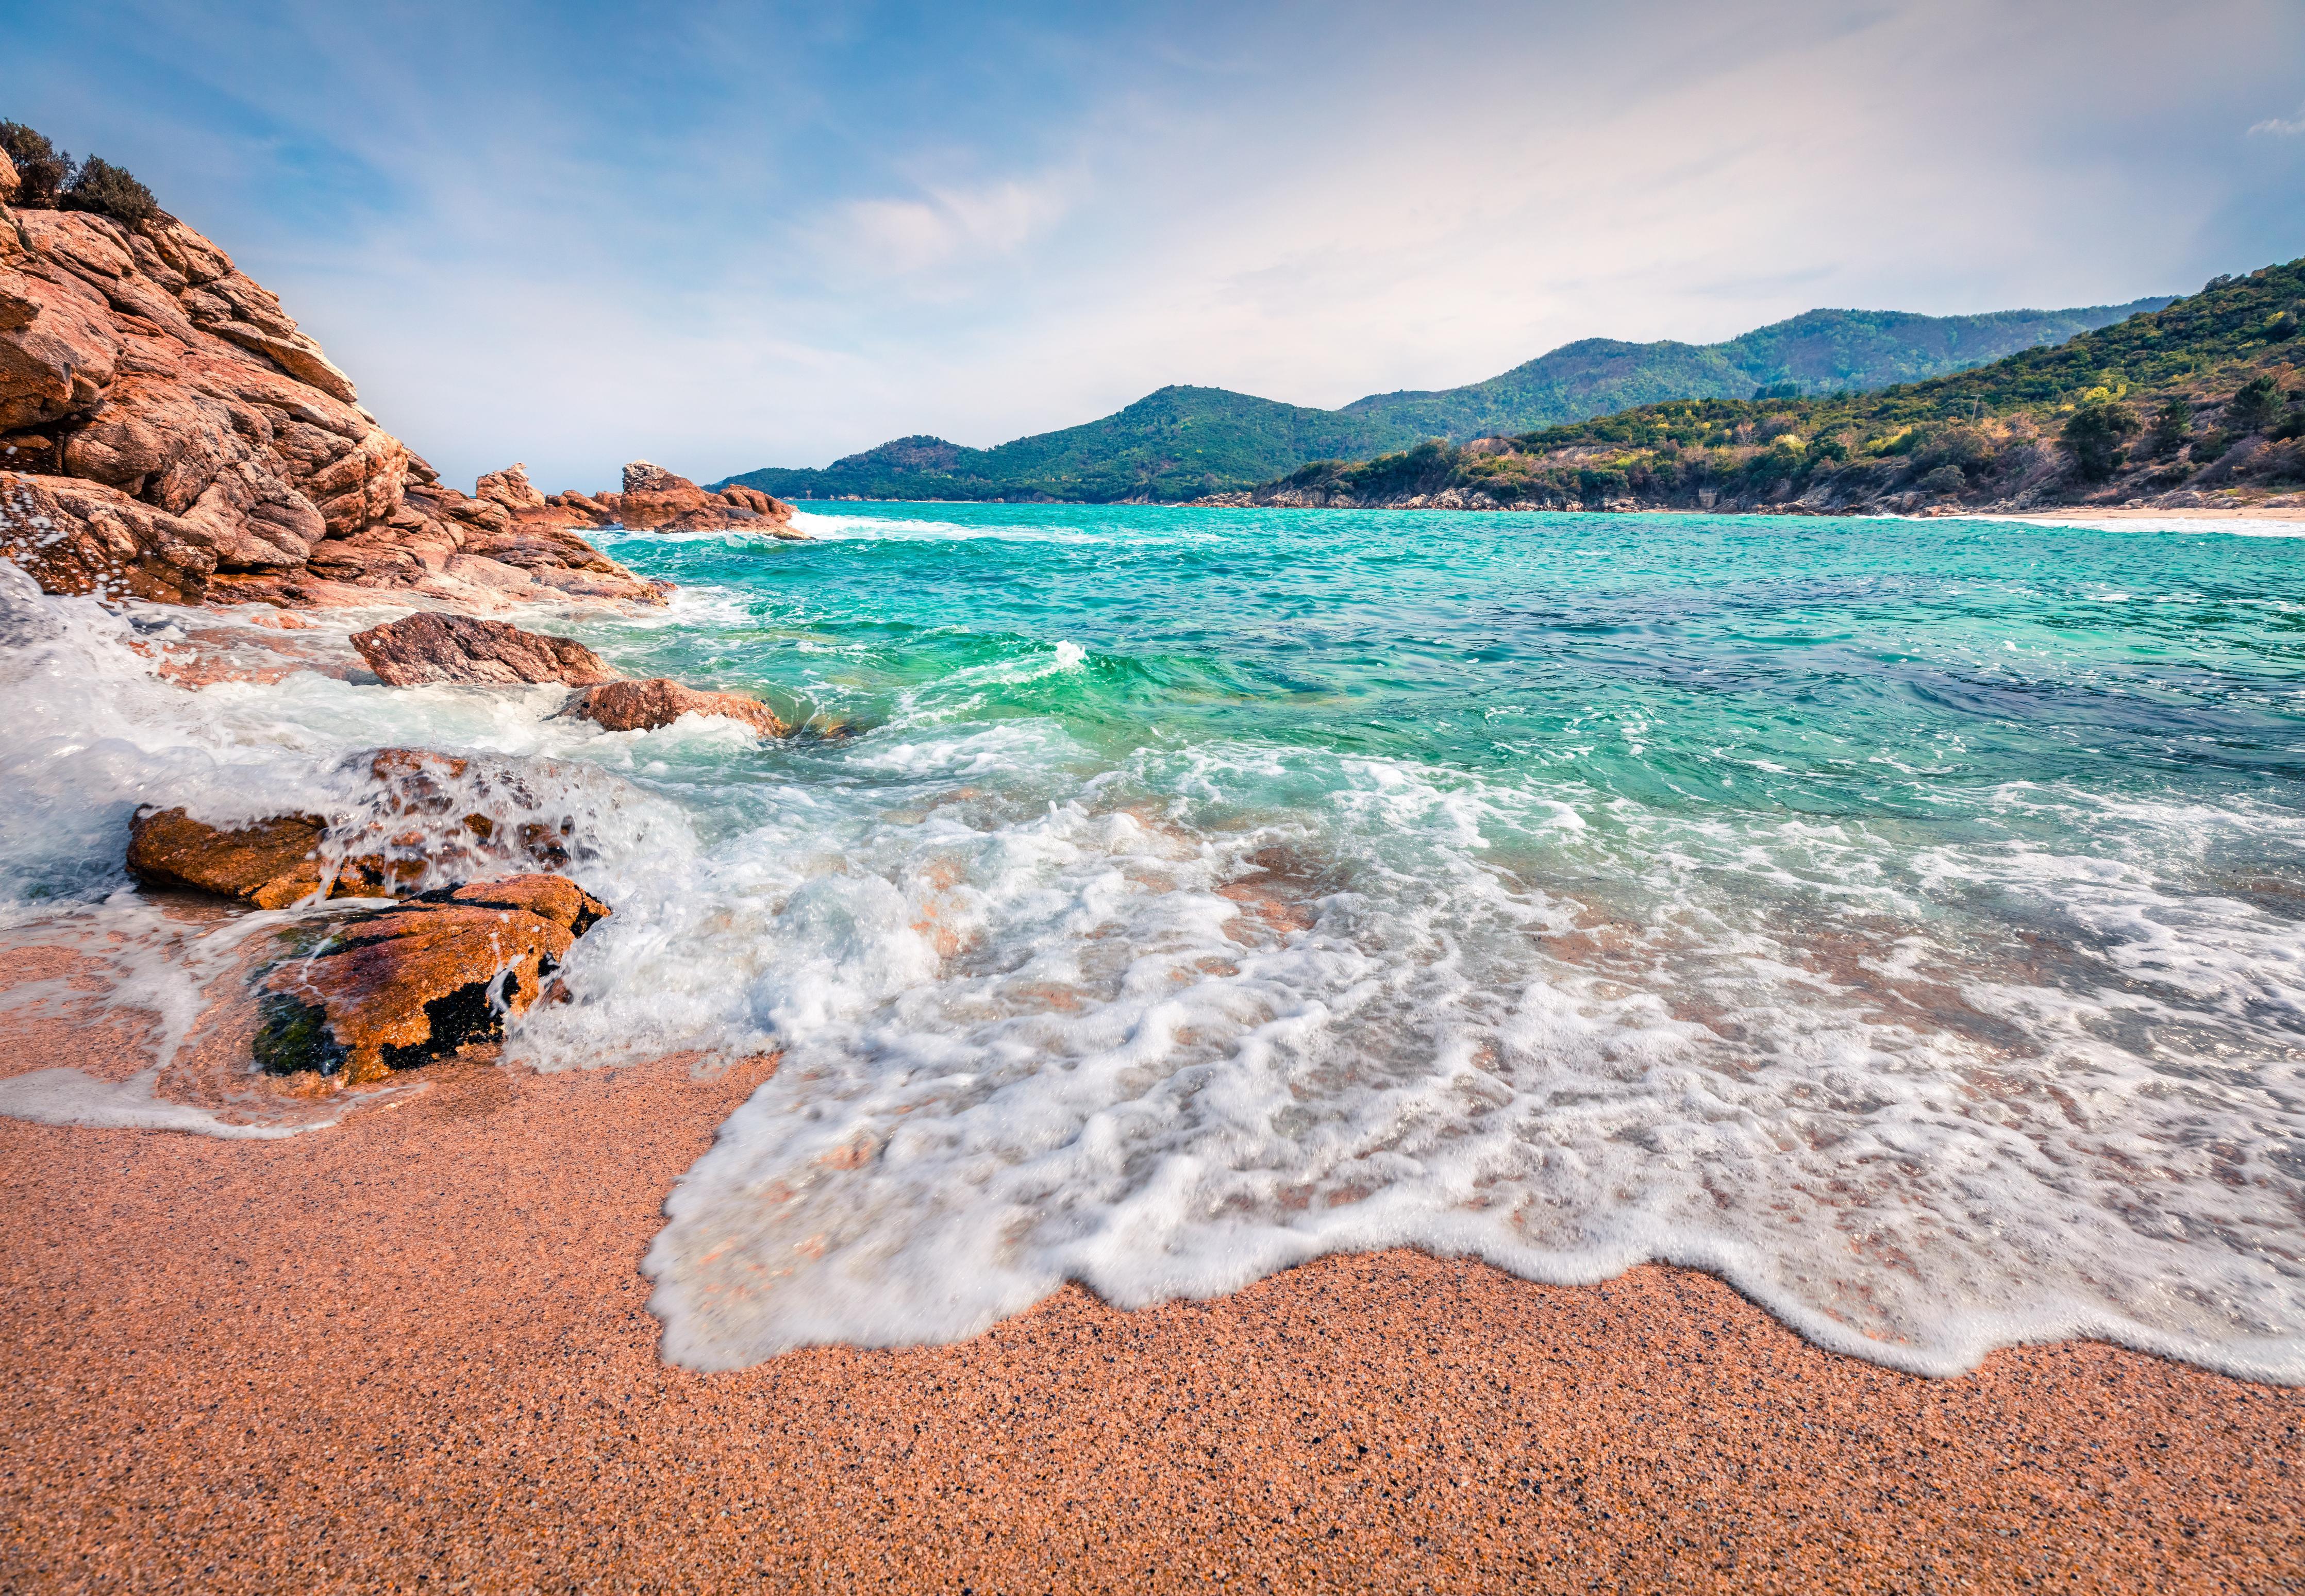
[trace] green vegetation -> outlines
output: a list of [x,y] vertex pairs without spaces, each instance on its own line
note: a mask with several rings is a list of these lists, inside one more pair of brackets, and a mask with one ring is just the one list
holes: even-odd
[[1216,388],[1170,386],[1094,422],[978,450],[923,435],[903,438],[836,462],[821,471],[761,469],[728,479],[784,498],[1051,499],[1093,502],[1188,499],[1272,477],[1310,458],[1346,453],[1371,453],[1411,440],[1399,429],[1338,412],[1293,406]]
[[[1980,368],[1864,395],[1686,401],[1645,405],[1504,440],[1405,451],[1357,463],[1316,462],[1262,490],[1286,502],[1387,502],[1454,490],[1500,504],[1802,504],[1811,508],[1875,504],[1893,495],[1990,500],[2022,493],[2060,495],[2122,478],[2118,492],[2162,492],[2179,486],[2276,486],[2305,480],[2305,389],[2296,382],[2300,343],[2280,332],[2285,319],[2305,318],[2305,260],[2212,282],[2202,293],[2047,348],[2029,349]],[[2156,419],[2142,448],[2130,449],[2148,414]],[[2214,412],[2211,428],[2193,430],[2200,412]]]
[[2051,344],[2172,302],[2164,296],[2120,305],[1938,318],[1901,312],[1816,310],[1717,344],[1699,346],[1669,341],[1642,344],[1595,338],[1573,343],[1489,380],[1441,392],[1375,395],[1345,406],[1345,412],[1393,422],[1423,436],[1463,440],[1513,434],[1645,404],[1683,399],[1723,398],[1779,400],[1911,382],[1983,364],[2030,347]]
[[63,198],[64,208],[97,212],[130,225],[160,213],[152,191],[125,170],[92,155],[80,166]]
[[4,150],[21,182],[16,204],[29,208],[61,208],[97,213],[130,225],[161,213],[152,191],[126,170],[93,155],[79,164],[37,131],[16,122],[0,122],[0,150]]
[[1423,439],[1458,440],[1510,433],[1654,401],[1758,395],[1780,401],[1821,391],[1859,390],[1969,366],[2170,302],[2157,298],[2126,306],[1942,318],[1892,312],[1816,310],[1714,346],[1588,340],[1570,344],[1489,381],[1444,392],[1371,395],[1335,412],[1297,407],[1216,388],[1169,386],[1101,420],[978,451],[923,435],[894,440],[818,470],[761,468],[727,480],[787,498],[1177,500],[1238,490],[1321,459],[1409,450]]
[[30,208],[55,208],[75,169],[69,153],[56,149],[46,137],[31,128],[12,121],[0,121],[0,151],[4,151],[20,177],[20,189],[16,203]]

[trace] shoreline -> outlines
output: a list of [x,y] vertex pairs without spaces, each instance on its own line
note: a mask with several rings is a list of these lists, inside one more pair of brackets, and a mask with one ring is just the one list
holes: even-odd
[[2099,522],[2136,521],[2174,525],[2259,522],[2305,528],[2305,505],[2156,509],[2124,506],[2057,506],[2044,510],[1933,509],[1919,514],[1837,512],[1810,514],[1787,505],[1723,509],[1674,505],[1646,505],[1636,507],[1396,505],[1345,505],[1165,504],[1143,501],[1067,501],[798,499],[791,502],[808,514],[808,506],[831,505],[1037,507],[1286,510],[1356,514],[1410,510],[1436,514],[1606,516],[1689,516],[1820,520],[1980,520],[2022,523],[2087,524]]
[[[752,1585],[845,1589],[1202,1588],[1235,1577],[1282,1589],[1852,1588],[2050,1577],[2074,1589],[2259,1589],[2305,1563],[2305,1526],[2279,1508],[2305,1464],[2305,1396],[2091,1342],[2008,1349],[1963,1378],[1928,1380],[1815,1348],[1713,1277],[1653,1264],[1594,1286],[1535,1286],[1482,1263],[1399,1251],[1321,1259],[1219,1299],[1121,1312],[1075,1286],[965,1343],[894,1350],[815,1347],[734,1373],[702,1375],[662,1364],[639,1264],[668,1190],[770,1065],[701,1079],[675,1057],[624,1069],[542,1074],[466,1061],[428,1068],[420,1092],[361,1108],[336,1127],[273,1142],[0,1122],[11,1225],[1,1250],[8,1408],[0,1584],[55,1590],[353,1586]],[[115,1052],[127,1042],[47,1019],[24,1029],[6,1072]]]

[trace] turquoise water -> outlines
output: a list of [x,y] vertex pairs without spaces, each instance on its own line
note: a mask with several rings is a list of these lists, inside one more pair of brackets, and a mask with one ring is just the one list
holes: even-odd
[[812,1341],[901,1342],[965,1336],[1076,1278],[1125,1305],[1228,1290],[1321,1252],[1405,1244],[1481,1255],[1536,1279],[1595,1280],[1654,1257],[1716,1269],[1816,1341],[1902,1367],[1947,1373],[2009,1342],[2093,1333],[2267,1379],[2305,1380],[2305,625],[2294,538],[1961,522],[1225,511],[1131,506],[810,505],[807,545],[713,536],[618,539],[617,557],[681,587],[663,615],[570,615],[562,624],[629,670],[760,692],[812,734],[763,747],[719,723],[609,735],[550,718],[557,694],[390,689],[305,677],[221,699],[204,749],[240,782],[260,756],[276,785],[359,746],[404,740],[495,756],[593,841],[574,871],[617,908],[570,960],[578,1002],[517,1026],[515,1056],[567,1068],[684,1047],[785,1060],[676,1189],[650,1262],[671,1357],[727,1367]]

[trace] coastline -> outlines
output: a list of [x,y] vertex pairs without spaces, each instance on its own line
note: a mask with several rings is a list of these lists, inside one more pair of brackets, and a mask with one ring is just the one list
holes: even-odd
[[[1890,512],[1818,511],[1798,505],[1711,507],[1674,505],[1612,504],[1606,505],[1535,506],[1501,503],[1327,505],[1190,501],[1174,505],[1135,500],[1093,504],[1085,501],[1015,501],[1021,505],[1073,505],[1092,509],[1130,507],[1321,511],[1415,510],[1429,512],[1540,515],[1643,515],[1707,517],[1764,516],[1773,518],[1924,520],[1947,519],[2081,524],[2132,520],[2176,526],[2196,523],[2209,526],[2237,522],[2305,526],[2305,503],[2165,509],[2124,506],[2065,505],[2037,510],[1942,507],[1910,514]],[[928,499],[873,500],[848,499],[794,500],[795,506],[810,514],[839,514],[808,508],[816,505],[927,505],[978,506],[1010,501]]]
[[[699,1079],[679,1057],[611,1072],[435,1065],[415,1093],[360,1109],[335,1128],[269,1142],[0,1122],[11,1227],[1,1248],[8,1406],[0,1584],[37,1589],[558,1588],[593,1579],[621,1588],[1200,1589],[1235,1580],[1292,1589],[1863,1589],[2037,1580],[2081,1590],[2294,1589],[2305,1527],[2279,1507],[2305,1464],[2305,1396],[2095,1343],[2016,1348],[1954,1380],[1926,1380],[1816,1349],[1711,1277],[1650,1265],[1595,1287],[1536,1286],[1482,1264],[1399,1251],[1320,1260],[1222,1298],[1119,1312],[1076,1286],[968,1342],[923,1349],[807,1349],[734,1374],[702,1376],[663,1364],[638,1265],[668,1190],[770,1065]],[[27,1027],[6,1070],[89,1060],[90,1033],[51,1019]]]

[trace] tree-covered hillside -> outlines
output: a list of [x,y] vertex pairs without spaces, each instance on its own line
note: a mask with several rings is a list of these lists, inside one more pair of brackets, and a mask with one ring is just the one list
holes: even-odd
[[2305,484],[2305,386],[2297,380],[2305,310],[2305,259],[2212,282],[2202,293],[2047,348],[2030,349],[1980,368],[1866,395],[1668,402],[1461,447],[1433,442],[1361,463],[1314,463],[1237,501],[1311,505],[1432,505],[1474,507],[1780,507],[1809,511],[1912,510],[2137,500],[2182,506],[2213,494],[2250,499]]
[[1381,421],[1287,404],[1217,388],[1169,386],[1099,420],[980,450],[923,436],[902,438],[839,460],[822,471],[761,469],[729,480],[786,498],[1051,499],[1104,502],[1139,499],[1177,502],[1289,471],[1307,459],[1342,454],[1370,454],[1415,442],[1415,434]]
[[1870,387],[1970,365],[2168,302],[2148,299],[2131,306],[1942,318],[1889,312],[1815,310],[1718,345],[1634,344],[1602,339],[1572,344],[1487,382],[1441,392],[1372,395],[1336,412],[1300,407],[1216,388],[1171,386],[1093,422],[977,450],[923,434],[899,438],[818,469],[759,468],[727,480],[786,498],[1175,501],[1238,490],[1316,461],[1404,449],[1427,438],[1457,439],[1514,432],[1658,400],[1749,395],[1758,387],[1814,392]]
[[1759,389],[1806,395],[1869,389],[1926,378],[1993,361],[2027,348],[2056,343],[2171,302],[2164,296],[2122,305],[1943,317],[1890,311],[1816,310],[1714,345],[1588,339],[1565,345],[1496,378],[1450,390],[1373,395],[1345,406],[1343,412],[1391,422],[1425,437],[1455,441],[1520,432],[1644,404],[1678,399],[1749,398]]

